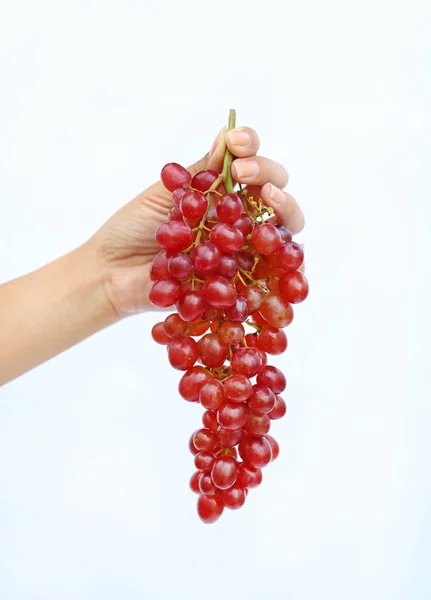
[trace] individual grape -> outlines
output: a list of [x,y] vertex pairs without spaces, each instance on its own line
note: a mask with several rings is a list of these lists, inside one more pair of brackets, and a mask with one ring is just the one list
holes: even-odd
[[214,484],[218,489],[225,490],[231,487],[235,483],[238,472],[238,464],[235,458],[229,455],[222,455],[214,460],[211,472],[211,477]]
[[200,494],[199,481],[202,474],[202,472],[198,471],[196,471],[192,476],[190,479],[189,484],[190,489],[195,493]]
[[295,304],[302,302],[308,297],[309,287],[307,279],[301,272],[296,271],[294,272],[286,272],[280,279],[279,287],[282,298],[288,302]]
[[276,395],[276,399],[275,401],[274,408],[268,413],[269,419],[274,420],[282,418],[286,413],[287,409],[286,404],[284,400],[280,395]]
[[229,279],[234,277],[238,271],[239,265],[236,256],[229,254],[222,254],[221,257],[220,264],[218,268],[218,274]]
[[251,285],[249,286],[244,286],[241,290],[241,295],[246,299],[248,307],[250,312],[254,312],[259,309],[264,299],[264,294],[262,290],[256,285]]
[[282,328],[287,326],[293,321],[293,310],[290,304],[279,296],[271,293],[266,295],[262,304],[259,310],[262,316],[271,327],[278,328]]
[[199,396],[199,401],[202,405],[205,408],[213,411],[218,409],[224,403],[225,399],[224,386],[219,380],[215,379],[211,379],[204,383],[200,389]]
[[187,371],[182,377],[179,383],[179,393],[186,401],[197,402],[199,398],[200,391],[203,386],[212,376],[203,366],[194,366]]
[[257,345],[257,337],[256,333],[250,333],[245,336],[245,339],[247,347],[253,348],[254,347]]
[[238,296],[236,300],[235,304],[225,310],[226,316],[230,321],[240,323],[245,321],[250,312],[246,299],[242,296]]
[[218,442],[216,433],[208,429],[204,428],[196,431],[193,435],[193,443],[196,448],[200,451],[204,451],[211,452],[216,448]]
[[197,509],[200,519],[205,523],[209,524],[213,523],[218,520],[222,513],[224,509],[224,505],[221,497],[217,495],[211,496],[204,495],[200,495],[198,499]]
[[209,304],[206,304],[203,315],[204,318],[209,321],[218,321],[223,318],[223,310],[214,307]]
[[271,423],[268,414],[252,414],[254,413],[248,415],[248,417],[244,427],[248,435],[258,437],[263,436],[269,432]]
[[212,410],[208,410],[203,413],[202,418],[202,422],[204,427],[213,431],[217,431],[219,426],[218,424],[217,417],[216,413]]
[[207,496],[213,496],[218,491],[213,482],[210,473],[201,473],[199,480],[199,489],[201,493]]
[[207,472],[211,471],[214,464],[215,459],[213,453],[203,451],[195,455],[194,462],[195,466],[198,471]]
[[251,394],[252,390],[252,385],[248,378],[240,374],[236,374],[228,378],[224,383],[224,389],[226,397],[230,400],[234,402],[243,402],[247,400]]
[[202,316],[205,306],[205,301],[202,292],[197,290],[189,290],[182,294],[178,300],[176,307],[179,314],[184,321],[191,322],[195,321]]
[[173,313],[166,318],[163,324],[164,325],[164,329],[169,339],[179,337],[184,335],[187,329],[187,322],[182,319],[177,313]]
[[181,285],[178,280],[171,278],[163,278],[165,279],[160,279],[154,283],[149,294],[149,298],[153,305],[159,307],[166,308],[174,304],[180,296],[181,292]]
[[150,270],[150,280],[155,281],[161,279],[171,277],[168,268],[168,264],[170,255],[167,250],[161,250],[154,258],[151,265]]
[[286,386],[286,379],[282,371],[277,368],[273,366],[264,366],[260,371],[257,377],[257,384],[262,386],[266,386],[272,390],[275,394],[279,394],[285,390]]
[[189,440],[189,448],[190,452],[194,455],[198,454],[199,450],[195,447],[193,440],[194,435],[193,433]]
[[292,241],[292,234],[289,228],[284,225],[278,224],[276,226],[280,234],[281,238],[283,242],[288,242]]
[[241,374],[250,378],[256,376],[262,365],[262,358],[255,348],[240,348],[233,354],[231,362],[232,370],[234,374]]
[[163,322],[159,322],[153,326],[151,333],[153,340],[157,343],[163,345],[167,345],[171,340],[170,338],[165,331]]
[[256,437],[246,436],[240,441],[238,448],[241,458],[247,463],[256,468],[262,468],[270,462],[272,457],[271,449],[271,445],[265,437]]
[[274,461],[279,455],[279,451],[280,451],[278,442],[273,437],[269,435],[265,435],[265,437],[269,443],[271,447],[271,451],[272,455],[271,461]]
[[277,294],[279,291],[279,285],[281,276],[285,273],[282,269],[271,269],[268,273],[268,281],[266,282],[266,286],[269,291]]
[[208,321],[201,321],[197,320],[196,322],[191,322],[189,325],[189,331],[188,333],[190,336],[199,337],[205,333],[209,328],[210,324]]
[[218,335],[214,333],[203,335],[203,337],[198,341],[198,349],[200,358],[203,364],[211,368],[219,367],[223,364],[227,357],[228,349],[226,345],[222,343]]
[[234,430],[243,427],[247,419],[247,410],[245,404],[234,402],[225,402],[220,408],[217,413],[217,418],[218,422],[223,429]]
[[256,348],[255,348],[259,353],[261,355],[262,363],[262,367],[267,365],[267,355],[260,347],[256,345]]
[[285,271],[296,271],[302,265],[304,258],[304,253],[302,247],[298,244],[294,242],[284,242],[279,249],[277,253],[277,257],[280,265]]
[[193,250],[193,263],[196,269],[203,274],[213,273],[213,274],[217,273],[221,263],[222,256],[220,251],[216,245],[211,242],[202,242]]
[[215,275],[207,277],[207,280],[202,289],[205,300],[215,308],[228,308],[235,304],[237,296],[236,290],[230,281],[222,276]]
[[238,509],[244,505],[246,497],[246,493],[240,486],[235,484],[230,488],[221,492],[220,495],[221,498],[225,507],[234,510]]
[[233,224],[235,228],[241,231],[245,237],[251,233],[253,229],[253,222],[250,217],[244,214]]
[[168,215],[168,220],[170,221],[174,220],[181,221],[183,220],[183,216],[180,209],[176,206],[172,206],[169,210]]
[[218,177],[218,175],[215,171],[211,170],[202,170],[193,176],[191,183],[191,187],[203,193],[207,192]]
[[257,341],[259,347],[263,350],[269,354],[274,355],[278,355],[283,353],[287,348],[288,343],[286,335],[282,329],[268,327],[263,329],[258,336]]
[[176,163],[167,163],[163,168],[161,172],[161,178],[162,182],[166,189],[172,192],[178,188],[183,187],[187,187],[192,180],[192,176],[185,168],[180,165]]
[[180,221],[168,221],[170,222],[160,224],[157,229],[155,234],[157,243],[163,248],[167,250],[178,251],[182,251],[188,248],[192,244],[193,238],[193,231],[189,225]]
[[239,345],[244,337],[244,330],[243,326],[239,323],[232,322],[230,321],[226,321],[219,327],[218,331],[218,335],[222,343],[226,345]]
[[247,405],[250,411],[260,415],[268,413],[274,408],[276,399],[274,392],[270,388],[263,384],[258,383],[253,386],[251,395],[247,401]]
[[237,445],[244,435],[244,430],[242,427],[234,430],[225,429],[224,427],[219,427],[217,431],[218,439],[219,444],[223,447],[232,448]]
[[237,253],[236,257],[240,268],[247,271],[251,271],[253,269],[254,263],[254,257],[249,253],[245,251],[241,251]]
[[243,207],[242,202],[238,195],[234,193],[230,193],[222,196],[217,202],[216,209],[218,217],[222,222],[226,223],[231,224],[235,223],[241,216],[243,211]]
[[171,340],[167,348],[169,361],[172,367],[182,371],[186,371],[192,367],[198,358],[198,349],[196,341],[188,337],[181,336]]
[[254,228],[252,235],[251,241],[254,247],[260,252],[265,255],[274,254],[281,246],[282,242],[280,233],[276,227],[269,223],[264,223]]
[[232,253],[236,252],[242,248],[245,242],[245,238],[241,231],[232,226],[225,223],[219,223],[214,226],[209,234],[209,238],[219,249],[222,253]]
[[251,320],[252,322],[260,327],[269,327],[268,323],[262,316],[259,312],[254,312],[251,316]]
[[185,188],[178,188],[173,191],[172,196],[172,203],[174,207],[179,209],[180,207],[181,201],[184,197],[185,195],[189,193],[189,190]]
[[181,199],[180,208],[182,213],[185,219],[187,219],[190,221],[200,220],[204,215],[208,207],[208,202],[205,196],[201,192],[197,191],[190,191]]
[[193,263],[191,259],[187,254],[177,253],[169,259],[168,264],[168,269],[170,276],[175,278],[180,281],[184,281],[190,278],[193,272]]
[[253,488],[258,487],[262,480],[262,472],[260,468],[256,468],[244,462],[239,465],[237,480],[236,484],[242,489]]

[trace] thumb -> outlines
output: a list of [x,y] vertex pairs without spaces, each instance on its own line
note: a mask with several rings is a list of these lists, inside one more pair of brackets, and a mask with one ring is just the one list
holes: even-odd
[[225,136],[227,131],[227,127],[223,127],[215,139],[209,151],[205,156],[195,163],[188,167],[189,172],[193,175],[202,170],[207,169],[211,169],[221,173],[223,162],[224,154],[226,147]]

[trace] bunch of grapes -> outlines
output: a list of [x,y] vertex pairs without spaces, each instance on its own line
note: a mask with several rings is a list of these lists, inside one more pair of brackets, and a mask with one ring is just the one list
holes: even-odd
[[249,197],[246,188],[234,192],[230,172],[231,154],[227,151],[222,175],[208,169],[192,175],[177,163],[166,164],[161,173],[162,183],[172,194],[172,207],[169,212],[169,220],[158,227],[155,238],[162,249],[153,260],[150,273],[153,284],[149,297],[154,306],[166,308],[175,305],[176,311],[152,328],[152,337],[157,343],[166,345],[170,364],[184,373],[179,384],[179,393],[187,401],[201,404],[204,409],[201,428],[194,432],[189,443],[196,469],[190,480],[190,487],[198,496],[197,508],[199,516],[205,523],[216,522],[225,508],[238,509],[244,504],[249,489],[259,486],[262,480],[262,468],[278,457],[279,445],[269,433],[272,421],[285,416],[287,406],[281,395],[287,386],[282,370],[267,364],[269,355],[280,355],[286,350],[288,342],[284,330],[293,320],[292,305],[303,301],[308,296],[308,281],[300,269],[304,258],[302,247],[293,241],[288,227],[267,222],[272,212],[260,199]]

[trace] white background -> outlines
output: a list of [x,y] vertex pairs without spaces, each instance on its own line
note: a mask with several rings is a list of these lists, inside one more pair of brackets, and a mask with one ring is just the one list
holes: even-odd
[[200,424],[200,408],[182,401],[175,390],[180,375],[168,367],[164,348],[153,345],[148,333],[157,315],[145,314],[116,325],[0,390],[0,599],[5,600],[175,599],[367,600],[429,599],[431,592],[430,443],[430,198],[431,14],[429,0],[297,1],[198,2],[1,0],[0,13],[0,279],[4,281],[34,269],[82,243],[112,213],[156,179],[163,163],[173,160],[186,164],[204,155],[233,105],[240,124],[255,126],[262,140],[262,153],[287,164],[291,176],[289,189],[302,203],[308,221],[304,239],[311,294],[289,329],[289,350],[275,364],[284,366],[288,376],[288,417],[273,426],[282,448],[281,457],[264,472],[264,481],[239,512],[226,514],[215,526],[205,526],[198,520],[188,482],[194,466],[186,445],[190,434]]

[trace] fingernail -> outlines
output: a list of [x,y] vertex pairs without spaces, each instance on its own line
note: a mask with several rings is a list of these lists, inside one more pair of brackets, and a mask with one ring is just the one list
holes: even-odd
[[251,141],[251,135],[246,131],[239,129],[233,129],[227,133],[227,135],[231,144],[237,146],[244,146],[248,145]]
[[251,160],[243,161],[238,161],[238,160],[233,163],[235,168],[238,179],[249,179],[258,175],[259,171],[259,164],[255,161],[249,161]]
[[284,194],[280,189],[273,185],[274,184],[269,183],[269,188],[270,186],[269,192],[268,199],[277,204],[283,204],[286,202],[286,198]]
[[209,151],[208,156],[209,157],[211,157],[213,154],[216,148],[217,147],[222,135],[224,136],[226,131],[226,127],[223,127],[220,131],[218,135],[216,137]]

